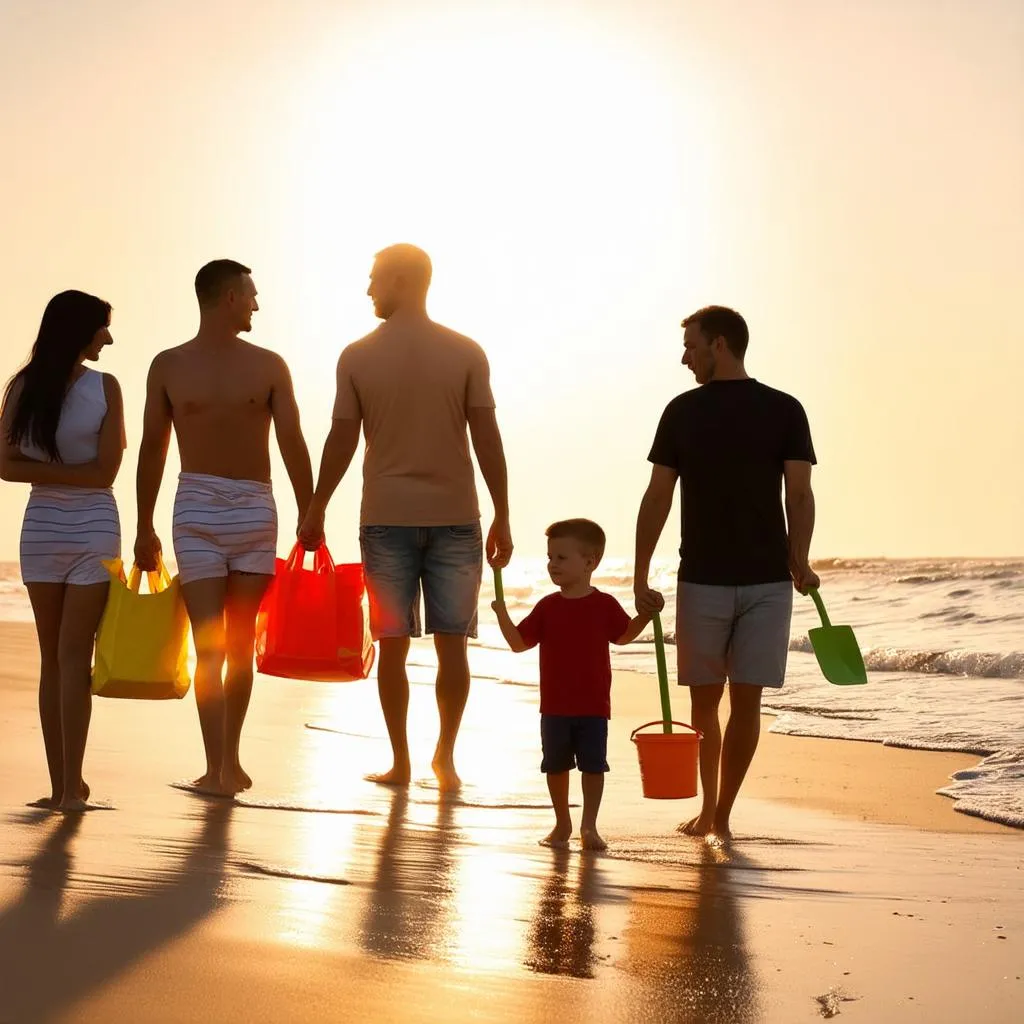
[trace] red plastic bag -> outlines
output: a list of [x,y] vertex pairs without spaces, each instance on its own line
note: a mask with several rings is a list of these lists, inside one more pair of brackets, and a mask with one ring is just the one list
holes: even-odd
[[362,564],[335,565],[325,544],[315,552],[313,570],[303,569],[304,551],[297,543],[287,560],[277,558],[275,578],[264,597],[257,616],[256,637],[256,666],[261,673],[280,677],[321,681],[353,681],[367,678],[374,662],[375,653],[364,609],[365,582]]

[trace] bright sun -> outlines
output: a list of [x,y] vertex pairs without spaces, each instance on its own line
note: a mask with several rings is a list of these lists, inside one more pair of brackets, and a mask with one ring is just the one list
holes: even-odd
[[[293,138],[286,147],[287,180],[296,192],[296,240],[309,262],[311,291],[339,295],[338,281],[346,282],[340,303],[359,303],[350,313],[366,319],[363,289],[372,253],[395,240],[411,241],[429,250],[438,269],[430,307],[435,316],[471,333],[481,329],[495,350],[506,340],[527,360],[568,331],[588,330],[595,345],[594,328],[607,319],[609,301],[624,305],[635,299],[650,265],[656,265],[669,236],[666,226],[677,183],[679,125],[671,123],[664,92],[643,56],[617,41],[557,20],[503,22],[497,14],[482,13],[421,23],[411,18],[374,35],[346,58],[314,62],[306,78]],[[337,324],[312,325],[313,359],[338,352]]]

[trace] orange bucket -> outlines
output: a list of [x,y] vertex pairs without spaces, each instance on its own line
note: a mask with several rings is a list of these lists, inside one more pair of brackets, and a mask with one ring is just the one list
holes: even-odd
[[630,738],[636,744],[642,783],[643,797],[651,799],[679,799],[695,797],[698,792],[698,773],[700,732],[688,724],[676,722],[671,723],[689,731],[681,733],[668,733],[662,732],[641,734],[641,730],[654,726],[663,726],[663,721],[659,720],[641,726],[633,731]]

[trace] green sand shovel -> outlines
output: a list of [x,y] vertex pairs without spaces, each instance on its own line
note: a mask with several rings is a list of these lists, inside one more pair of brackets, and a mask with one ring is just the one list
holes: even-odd
[[867,683],[867,675],[862,655],[852,628],[847,625],[832,626],[817,588],[811,588],[806,592],[814,602],[823,626],[809,630],[809,638],[822,672],[828,681],[837,685],[855,685]]
[[495,600],[500,603],[504,603],[504,597],[502,577],[502,572],[500,568],[494,568],[493,571]]

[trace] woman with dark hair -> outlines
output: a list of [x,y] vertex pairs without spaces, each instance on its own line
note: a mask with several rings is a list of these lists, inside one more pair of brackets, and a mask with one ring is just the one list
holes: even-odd
[[32,484],[21,536],[21,570],[35,618],[41,657],[39,707],[52,793],[35,804],[65,811],[88,810],[89,789],[81,775],[91,713],[90,677],[95,638],[109,588],[109,574],[102,562],[120,554],[120,525],[112,488],[125,448],[123,403],[117,379],[83,366],[84,361],[97,361],[103,348],[111,343],[109,303],[80,291],[65,291],[52,298],[46,307],[30,359],[6,386],[0,422],[0,479]]

